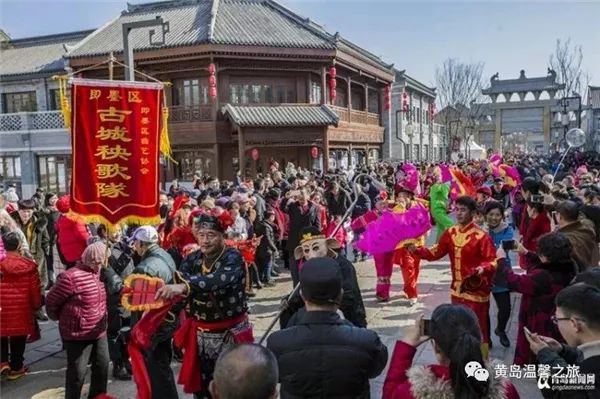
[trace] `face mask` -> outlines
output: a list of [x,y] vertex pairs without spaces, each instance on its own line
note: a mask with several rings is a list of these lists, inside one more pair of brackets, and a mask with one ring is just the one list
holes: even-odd
[[314,258],[321,257],[325,257],[328,255],[328,251],[325,239],[317,239],[301,244],[303,257],[307,260]]

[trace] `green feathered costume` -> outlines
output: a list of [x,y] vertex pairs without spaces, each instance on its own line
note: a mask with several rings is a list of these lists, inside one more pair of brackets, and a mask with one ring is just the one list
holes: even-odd
[[444,231],[451,227],[454,223],[452,219],[448,215],[447,211],[449,199],[450,187],[450,183],[436,183],[431,186],[430,191],[430,211],[437,229],[436,243]]

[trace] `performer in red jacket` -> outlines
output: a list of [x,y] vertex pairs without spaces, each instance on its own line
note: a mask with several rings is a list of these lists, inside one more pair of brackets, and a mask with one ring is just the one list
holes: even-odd
[[2,374],[8,373],[7,379],[14,380],[26,374],[27,368],[23,366],[24,354],[27,336],[35,333],[34,314],[41,306],[40,282],[36,263],[20,254],[21,241],[16,232],[10,232],[2,236],[2,240],[6,253],[6,257],[0,261],[0,334],[1,339],[0,366]]
[[430,249],[423,247],[417,248],[413,245],[409,246],[409,250],[417,254],[422,258],[428,260],[437,260],[449,254],[452,272],[451,293],[451,300],[453,304],[463,304],[472,309],[478,318],[482,334],[482,353],[487,357],[489,345],[489,336],[488,321],[490,291],[496,268],[496,251],[492,238],[472,221],[477,207],[476,200],[466,196],[458,198],[456,202],[456,212],[457,224],[444,232],[440,238],[439,243]]

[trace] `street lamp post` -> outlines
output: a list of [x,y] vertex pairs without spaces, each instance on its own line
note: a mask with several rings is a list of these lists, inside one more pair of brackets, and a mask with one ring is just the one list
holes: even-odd
[[576,96],[566,97],[561,98],[557,103],[558,106],[562,107],[563,111],[563,114],[558,113],[559,118],[561,123],[563,127],[563,136],[562,140],[558,144],[558,146],[566,140],[566,135],[570,125],[570,110],[569,112],[570,101],[577,101],[578,105],[578,108],[576,116],[577,123],[577,127],[581,129],[581,119],[582,109],[581,96],[577,95]]
[[150,44],[159,46],[164,44],[164,40],[165,34],[169,32],[169,22],[164,22],[161,16],[157,16],[153,19],[143,20],[139,21],[123,23],[122,28],[124,55],[124,61],[127,66],[125,73],[126,80],[133,81],[135,80],[134,58],[133,53],[133,48],[129,44],[129,35],[132,30],[145,27],[160,26],[161,28],[161,39],[158,41],[153,41],[153,37],[156,33],[154,29],[150,30],[149,35],[149,40]]

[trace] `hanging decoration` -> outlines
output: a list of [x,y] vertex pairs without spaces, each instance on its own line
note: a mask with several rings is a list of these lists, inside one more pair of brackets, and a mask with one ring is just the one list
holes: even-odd
[[209,95],[212,100],[215,101],[217,96],[217,87],[216,72],[216,68],[215,64],[211,62],[208,66],[209,78],[208,77],[209,89]]
[[[72,176],[71,199],[71,209],[73,213],[82,217],[88,223],[102,223],[112,230],[117,224],[155,224],[160,222],[158,197],[159,187],[159,152],[162,148],[169,149],[167,124],[168,108],[164,107],[163,83],[95,80],[73,78],[69,80],[72,95],[71,106]],[[170,151],[163,151],[163,155],[170,158]]]
[[319,154],[319,150],[316,146],[312,146],[310,151],[311,157],[314,159],[318,158]]
[[409,112],[409,96],[407,91],[403,91],[402,94],[402,112],[407,113]]
[[330,79],[329,82],[330,103],[334,104],[337,96],[336,87],[337,87],[337,83],[336,79],[337,73],[336,68],[335,66],[331,66],[329,70]]
[[258,149],[255,148],[251,150],[251,157],[253,161],[257,161],[259,158],[259,153]]
[[433,101],[429,103],[429,120],[433,123],[435,116],[437,112],[435,101]]

